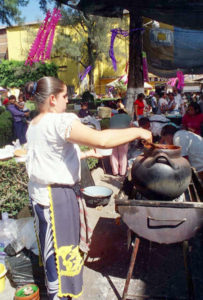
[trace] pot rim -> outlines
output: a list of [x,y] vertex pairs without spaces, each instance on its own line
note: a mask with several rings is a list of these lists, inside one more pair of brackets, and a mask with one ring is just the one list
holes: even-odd
[[[160,150],[164,149],[162,150],[180,150],[181,148],[180,146],[165,144],[154,144],[155,145],[154,149]],[[147,148],[145,149],[149,150],[153,149],[153,143],[152,145],[145,145],[144,148]]]
[[[81,192],[84,193],[82,194],[88,197],[95,198],[93,199],[102,198],[107,198],[111,197],[112,193],[113,195],[113,190],[105,186],[102,186],[97,185],[93,186],[89,186],[82,189],[81,188]],[[85,189],[90,188],[98,188],[96,187],[100,188],[104,188],[110,192],[106,195],[99,194],[97,195],[91,195],[91,194],[86,192]]]

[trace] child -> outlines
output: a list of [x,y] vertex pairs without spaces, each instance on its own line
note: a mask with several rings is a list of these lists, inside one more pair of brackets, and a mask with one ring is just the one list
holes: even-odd
[[81,103],[81,108],[78,114],[79,119],[80,118],[84,118],[89,115],[91,115],[91,114],[88,109],[88,105],[85,101],[84,103]]

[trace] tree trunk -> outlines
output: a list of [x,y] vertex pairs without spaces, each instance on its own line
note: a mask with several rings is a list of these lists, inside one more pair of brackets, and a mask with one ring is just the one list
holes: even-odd
[[94,66],[92,66],[92,68],[90,72],[89,73],[89,90],[92,92],[94,92]]
[[134,11],[130,11],[130,20],[129,49],[129,63],[128,82],[126,100],[127,100],[126,104],[126,108],[128,112],[130,115],[134,115],[134,108],[133,104],[138,93],[144,92],[144,83],[142,65],[142,30],[132,31],[137,28],[142,28],[142,17],[137,15]]

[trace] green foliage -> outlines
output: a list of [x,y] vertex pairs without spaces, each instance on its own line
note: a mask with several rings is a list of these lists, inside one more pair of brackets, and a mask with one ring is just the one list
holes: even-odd
[[[98,159],[96,158],[88,158],[87,160],[88,168],[91,170],[95,168],[98,164]],[[88,151],[90,148],[87,146],[80,146],[81,151]]]
[[12,117],[9,111],[5,111],[0,114],[0,147],[4,146],[9,143],[11,142],[12,136]]
[[26,101],[26,107],[31,111],[36,110],[36,106],[35,102],[31,101]]
[[0,162],[0,171],[1,175],[0,182],[0,207],[2,212],[8,212],[10,216],[14,216],[26,205],[27,205],[29,200],[27,188],[28,178],[25,167],[25,164],[21,163],[16,163],[14,159],[4,162]]
[[19,88],[25,85],[27,82],[32,81],[36,81],[42,77],[45,76],[52,76],[57,77],[57,69],[58,67],[53,63],[44,63],[46,64],[38,63],[34,64],[31,66],[27,65],[26,67],[24,63],[25,62],[15,61],[2,60],[1,64],[0,65],[0,85],[4,87],[15,87]]
[[[28,204],[29,202],[28,189],[27,191],[28,178],[26,170],[24,163],[16,163],[14,159],[6,161],[0,161],[0,175],[1,173],[0,182],[0,210],[3,212],[8,212],[10,216],[14,216],[18,214],[22,208]],[[90,170],[96,167],[98,163],[98,159],[92,158],[87,159],[88,166]],[[85,151],[90,148],[82,145],[80,150]]]

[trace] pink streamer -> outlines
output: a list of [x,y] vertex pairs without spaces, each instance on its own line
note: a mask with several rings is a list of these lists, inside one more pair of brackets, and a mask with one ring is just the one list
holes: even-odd
[[59,10],[55,8],[54,9],[52,14],[48,11],[44,21],[42,25],[41,25],[39,29],[36,37],[35,40],[32,45],[27,59],[25,63],[25,65],[30,64],[31,66],[34,62],[38,62],[40,61],[44,62],[44,60],[49,59],[50,59],[51,55],[51,51],[53,44],[54,35],[56,26],[61,16],[60,10]]
[[182,72],[183,71],[177,71],[178,84],[177,88],[181,90],[183,89],[184,85],[184,76]]
[[176,85],[177,79],[178,78],[170,78],[167,83],[167,85],[169,85],[173,87]]

